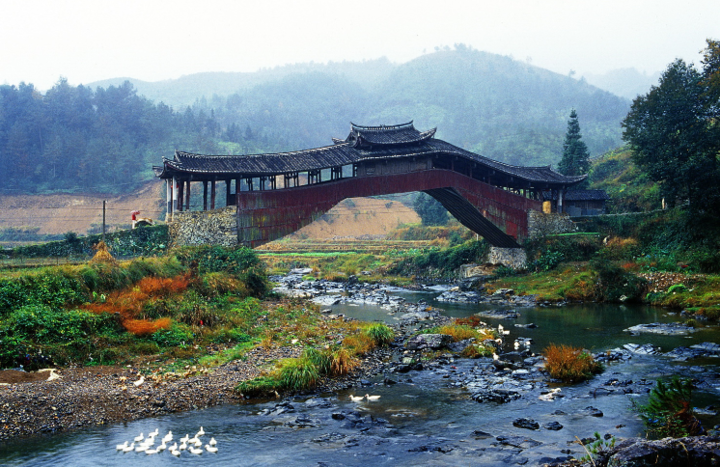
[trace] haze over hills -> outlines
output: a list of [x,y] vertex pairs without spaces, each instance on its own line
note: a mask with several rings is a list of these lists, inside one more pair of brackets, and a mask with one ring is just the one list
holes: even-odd
[[[176,107],[191,105],[194,111],[212,115],[224,129],[236,127],[228,140],[238,144],[223,147],[228,153],[249,153],[267,151],[287,151],[330,144],[330,137],[345,137],[351,121],[360,124],[390,124],[413,120],[419,129],[438,127],[437,136],[459,146],[505,162],[521,165],[541,165],[556,164],[560,156],[569,113],[573,107],[578,111],[584,138],[592,154],[596,156],[621,144],[619,123],[629,109],[629,101],[577,79],[552,72],[508,57],[474,50],[461,45],[452,50],[442,50],[424,55],[404,64],[393,64],[385,59],[362,62],[290,65],[254,73],[207,73],[185,76],[179,79],[154,83],[131,81],[141,95]],[[91,87],[120,83],[119,79],[90,84]]]
[[646,94],[653,85],[657,85],[661,76],[661,72],[656,72],[650,75],[640,72],[634,68],[627,68],[623,69],[612,70],[603,74],[597,74],[587,73],[582,76],[591,84],[625,98],[634,99],[639,95]]

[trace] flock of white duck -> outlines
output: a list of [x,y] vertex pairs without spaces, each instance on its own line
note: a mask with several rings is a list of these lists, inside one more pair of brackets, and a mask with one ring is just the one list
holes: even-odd
[[173,435],[171,430],[161,439],[161,444],[156,446],[156,438],[160,432],[157,428],[146,437],[141,432],[139,436],[134,438],[132,442],[126,441],[122,444],[116,445],[116,450],[126,453],[135,451],[139,453],[143,452],[148,455],[158,454],[166,450],[176,457],[180,456],[183,450],[199,456],[205,451],[211,453],[217,453],[218,449],[216,440],[213,436],[203,447],[203,442],[200,438],[206,434],[202,426],[192,439],[188,434],[179,439],[180,445],[176,442],[170,446],[168,444],[173,441]]

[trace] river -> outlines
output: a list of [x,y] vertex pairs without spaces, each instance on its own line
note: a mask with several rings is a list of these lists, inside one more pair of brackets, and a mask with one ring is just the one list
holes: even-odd
[[[678,363],[662,355],[635,355],[629,360],[608,364],[604,373],[587,382],[570,386],[539,383],[518,399],[505,404],[474,402],[463,382],[480,370],[482,361],[446,358],[419,371],[377,376],[364,386],[334,394],[296,396],[290,399],[237,406],[225,406],[174,415],[33,438],[0,445],[0,464],[11,466],[151,466],[171,464],[229,466],[294,466],[535,465],[570,456],[581,457],[585,452],[572,441],[598,433],[621,437],[642,435],[643,426],[631,410],[632,400],[641,400],[656,378],[678,373],[709,381],[697,393],[695,405],[702,408],[717,400],[720,389],[717,385],[717,357]],[[634,324],[677,321],[681,319],[661,308],[588,304],[559,307],[538,307],[518,309],[520,316],[517,320],[484,320],[494,326],[501,324],[511,332],[506,341],[509,351],[516,337],[532,338],[531,351],[539,352],[551,343],[581,346],[595,352],[609,350],[629,343],[658,345],[662,351],[703,342],[720,343],[717,327],[705,327],[688,336],[632,335],[623,330]],[[205,442],[214,436],[219,452],[194,455],[185,450],[176,459],[167,450],[154,455],[116,451],[116,445],[158,428],[161,437],[171,429],[175,441],[187,433],[192,437],[202,425],[206,434],[202,438]],[[392,322],[396,318],[380,307],[338,305],[331,311],[360,319]],[[480,311],[479,305],[437,303],[429,293],[400,293],[408,300],[424,299],[453,317],[469,316]],[[513,426],[513,421],[522,417],[535,419],[541,428],[533,430]],[[562,397],[549,401],[539,400],[540,394],[559,387]],[[380,395],[377,401],[351,402],[349,395]],[[718,417],[709,413],[701,418],[707,428],[719,423]],[[614,390],[626,383],[633,393],[626,395]],[[553,421],[563,427],[556,431],[545,428]],[[515,327],[533,322],[538,328]],[[396,384],[382,384],[386,376]]]

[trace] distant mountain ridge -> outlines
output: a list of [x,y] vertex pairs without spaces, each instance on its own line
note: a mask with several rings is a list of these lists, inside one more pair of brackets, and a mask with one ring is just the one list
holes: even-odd
[[[594,157],[622,144],[620,122],[629,109],[629,101],[591,85],[585,80],[558,74],[508,57],[475,50],[459,44],[454,50],[440,50],[401,64],[393,64],[385,58],[362,62],[310,63],[284,66],[252,73],[202,73],[154,83],[130,80],[140,94],[156,102],[162,101],[180,111],[187,106],[217,120],[220,126],[231,130],[224,152],[236,154],[273,151],[288,151],[331,144],[330,137],[346,137],[350,121],[361,124],[389,124],[414,120],[418,129],[438,128],[437,137],[462,147],[505,162],[521,165],[547,165],[559,162],[570,109],[577,109],[584,139]],[[89,83],[89,87],[118,85],[123,79]]]

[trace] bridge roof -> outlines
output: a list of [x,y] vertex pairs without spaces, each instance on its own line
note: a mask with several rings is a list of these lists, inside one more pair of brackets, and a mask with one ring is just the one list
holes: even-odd
[[173,159],[163,158],[163,167],[152,167],[159,178],[188,177],[198,180],[216,178],[250,177],[298,172],[336,167],[370,160],[403,158],[421,156],[439,156],[460,157],[503,175],[534,183],[558,185],[571,185],[582,181],[586,176],[566,176],[552,170],[550,166],[528,167],[509,165],[468,151],[441,140],[433,138],[436,129],[421,132],[415,129],[412,122],[398,125],[369,127],[351,124],[351,132],[345,140],[334,139],[335,145],[289,152],[246,155],[205,155],[176,151]]

